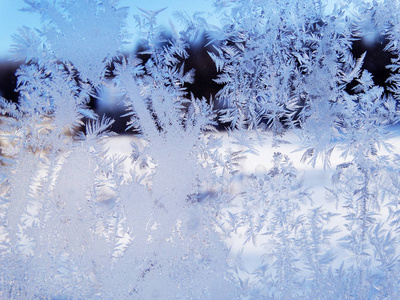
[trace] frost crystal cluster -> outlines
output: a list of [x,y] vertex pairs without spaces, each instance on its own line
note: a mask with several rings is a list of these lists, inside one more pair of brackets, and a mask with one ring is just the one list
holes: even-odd
[[[159,32],[157,16],[164,12],[140,10],[135,16],[141,41],[141,52],[127,56],[121,51],[134,29],[127,27],[128,9],[119,7],[118,0],[26,0],[27,11],[40,14],[44,26],[40,29],[21,28],[15,36],[14,56],[23,63],[17,72],[18,104],[1,98],[0,207],[0,299],[400,299],[400,156],[390,142],[390,135],[399,121],[400,81],[400,0],[343,0],[329,11],[324,0],[215,0],[216,13],[222,25],[209,24],[200,14],[190,17],[181,12],[175,15],[186,27],[179,32],[171,23],[171,34]],[[213,49],[207,52],[218,74],[214,79],[221,87],[214,99],[198,99],[186,91],[189,85],[196,83],[196,71],[186,67],[190,49],[203,31]],[[126,128],[130,141],[130,155],[116,155],[107,148],[119,138],[110,129],[114,120],[96,115],[89,103],[106,89],[116,91],[129,119]],[[368,52],[354,58],[352,47],[357,40],[369,41],[385,40],[385,49],[392,57],[386,87],[379,86],[364,65]],[[314,186],[306,186],[292,159],[281,150],[295,138],[299,139],[300,162],[333,168],[331,182],[323,192],[314,193]],[[268,142],[273,149],[266,164],[272,162],[269,170],[243,172],[244,161]],[[331,159],[334,154],[340,157],[339,164]],[[223,124],[224,132],[217,132],[218,124]]]

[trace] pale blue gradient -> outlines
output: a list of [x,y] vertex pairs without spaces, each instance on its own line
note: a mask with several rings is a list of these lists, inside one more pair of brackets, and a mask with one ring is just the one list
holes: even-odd
[[20,11],[21,8],[26,7],[24,0],[0,0],[0,59],[9,58],[11,55],[9,51],[12,43],[12,35],[16,33],[18,28],[24,25],[26,26],[39,28],[40,24],[40,17],[34,14]]
[[[168,1],[162,0],[149,0],[145,1],[127,0],[121,0],[119,7],[129,7],[129,13],[127,21],[128,25],[128,29],[132,34],[130,42],[127,46],[127,50],[133,47],[136,40],[135,30],[136,32],[135,22],[133,15],[140,13],[138,7],[148,10],[156,10],[167,7],[159,16],[159,20],[160,26],[168,27],[170,18],[178,26],[178,22],[174,21],[173,11],[186,11],[190,16],[197,11],[202,11],[206,12],[204,17],[208,17],[214,10],[212,4],[214,0],[172,0]],[[0,0],[0,59],[8,59],[11,57],[10,48],[13,42],[12,35],[17,33],[17,29],[23,26],[27,26],[31,28],[41,28],[40,17],[38,14],[21,11],[21,9],[27,6],[23,0]],[[211,23],[218,22],[216,18],[208,18]]]

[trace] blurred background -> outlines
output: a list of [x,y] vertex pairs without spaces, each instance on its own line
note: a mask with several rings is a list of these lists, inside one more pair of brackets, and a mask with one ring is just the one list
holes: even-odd
[[[22,10],[27,6],[24,0],[0,0],[0,96],[12,101],[18,101],[18,95],[15,91],[16,83],[15,73],[22,62],[13,60],[10,50],[13,42],[13,36],[21,26],[41,29],[40,15]],[[176,11],[185,11],[190,17],[197,11],[205,12],[203,16],[211,24],[220,26],[219,18],[213,6],[213,0],[202,0],[198,1],[188,0],[171,0],[167,2],[160,0],[137,1],[133,0],[121,0],[119,7],[129,7],[127,22],[128,30],[133,34],[123,50],[127,54],[136,53],[141,50],[138,45],[136,21],[133,16],[141,13],[138,8],[149,10],[156,10],[167,7],[157,17],[159,24],[168,35],[169,21],[172,21],[179,31],[181,25],[172,14]],[[213,81],[217,76],[216,67],[206,51],[213,51],[213,45],[206,46],[208,42],[205,33],[197,39],[196,43],[191,45],[188,51],[190,56],[185,63],[185,70],[195,69],[195,83],[187,86],[188,92],[199,98],[212,99],[221,87]],[[364,67],[373,74],[375,83],[385,87],[389,71],[384,67],[390,63],[391,55],[383,50],[387,42],[384,37],[373,34],[361,40],[353,42],[353,53],[355,57],[359,57],[367,50],[367,54],[364,63]],[[119,104],[118,97],[109,90],[102,90],[101,101],[95,99],[90,103],[98,114],[112,117],[116,121],[111,129],[119,133],[124,132],[126,119],[119,117],[123,112],[123,107]],[[335,2],[340,0],[330,0],[326,11],[332,10]]]
[[[16,83],[15,73],[19,66],[22,62],[13,60],[13,55],[11,51],[13,40],[13,35],[23,26],[40,29],[41,25],[40,15],[25,11],[24,8],[28,7],[24,0],[0,0],[0,97],[13,101],[18,101],[18,95],[15,91]],[[146,1],[126,0],[120,0],[119,7],[128,7],[128,13],[127,24],[129,32],[132,34],[124,49],[125,54],[131,54],[140,51],[138,43],[136,22],[133,16],[141,13],[139,9],[150,10],[157,10],[165,8],[157,17],[158,22],[163,31],[168,32],[169,22],[172,21],[178,30],[182,28],[182,26],[173,15],[175,11],[185,11],[190,17],[197,11],[207,12],[203,15],[210,23],[219,24],[218,19],[211,13],[214,11],[213,4],[213,0],[189,1],[185,0],[171,0],[167,2],[162,0],[150,0]],[[215,94],[219,87],[211,80],[216,77],[214,64],[206,52],[213,46],[205,48],[206,40],[204,36],[198,38],[198,43],[190,49],[190,57],[186,65],[187,69],[196,68],[196,84],[190,87],[190,91],[197,97],[205,96],[209,98],[211,94]],[[92,104],[98,114],[111,117],[116,120],[112,129],[117,132],[123,131],[127,120],[119,118],[123,108],[118,106],[118,101],[112,91],[103,90],[102,101],[97,101],[93,98]]]

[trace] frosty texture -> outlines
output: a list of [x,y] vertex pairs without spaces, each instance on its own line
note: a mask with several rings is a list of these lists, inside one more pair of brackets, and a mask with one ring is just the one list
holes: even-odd
[[[225,16],[221,28],[210,24],[200,14],[190,17],[181,12],[175,15],[187,27],[178,33],[173,26],[167,39],[157,29],[157,16],[164,11],[140,11],[136,18],[144,51],[137,55],[125,56],[120,52],[129,34],[126,24],[127,8],[118,8],[118,1],[106,0],[58,1],[26,0],[27,10],[41,14],[44,28],[35,31],[24,26],[15,37],[14,55],[25,62],[17,72],[18,104],[0,98],[2,140],[0,180],[0,260],[4,270],[0,276],[0,298],[8,299],[247,299],[400,299],[400,208],[400,157],[390,144],[388,127],[399,122],[399,1],[344,1],[331,12],[325,11],[324,0],[260,1],[261,0],[215,1],[216,13]],[[196,80],[195,71],[184,68],[189,46],[204,29],[215,49],[209,53],[219,73],[215,81],[222,86],[215,99],[198,99],[187,93],[186,86]],[[114,120],[97,116],[87,103],[104,87],[117,91],[128,117],[127,130],[135,132],[129,156],[115,156],[104,146],[116,137],[109,129]],[[331,157],[334,151],[342,157],[332,176],[332,183],[314,204],[313,187],[304,186],[301,175],[288,156],[281,153],[279,147],[288,142],[287,135],[295,133],[300,139],[301,161],[315,166],[321,161],[325,168],[332,166]],[[372,41],[379,36],[387,37],[387,49],[393,56],[386,90],[375,84],[373,76],[362,66],[368,52],[354,58],[351,51],[353,39]],[[248,174],[241,169],[241,164],[267,137],[272,137],[271,168]],[[261,254],[254,269],[248,268],[250,245]],[[215,129],[218,122],[225,124],[229,137],[224,138]],[[336,202],[336,210],[325,208],[326,198]],[[233,240],[242,242],[239,251],[229,247]]]

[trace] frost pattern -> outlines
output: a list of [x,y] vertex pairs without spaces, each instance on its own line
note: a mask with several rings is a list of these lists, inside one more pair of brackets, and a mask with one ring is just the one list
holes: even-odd
[[[67,1],[53,2],[32,0],[34,1],[25,1],[29,6],[26,10],[40,13],[45,26],[41,32],[42,37],[46,46],[45,50],[56,59],[71,63],[77,69],[82,80],[85,81],[90,80],[95,87],[100,83],[105,74],[107,64],[111,62],[112,58],[118,55],[120,49],[126,37],[125,26],[125,19],[127,16],[126,8],[117,8],[118,1],[102,0]],[[41,58],[40,54],[37,58]]]
[[[225,17],[221,28],[207,23],[200,13],[190,17],[181,12],[175,15],[187,27],[179,33],[172,24],[171,35],[166,37],[158,31],[157,18],[163,9],[152,11],[140,10],[136,16],[143,52],[125,57],[119,51],[127,36],[127,8],[118,8],[118,1],[104,0],[66,1],[26,0],[27,10],[42,15],[43,29],[35,31],[24,26],[15,37],[14,55],[25,62],[17,72],[18,104],[0,98],[1,125],[0,188],[0,260],[4,270],[0,276],[0,298],[9,299],[302,299],[400,299],[399,226],[400,156],[388,141],[399,118],[399,1],[343,1],[328,13],[322,0],[292,1],[216,0],[217,13]],[[197,99],[186,91],[187,86],[196,80],[196,71],[185,68],[189,48],[204,29],[215,49],[208,52],[219,74],[214,80],[222,86],[215,99]],[[130,156],[112,155],[106,146],[117,138],[109,129],[114,120],[98,117],[87,103],[104,87],[118,92],[129,120],[125,128],[131,133]],[[373,76],[363,65],[368,53],[352,57],[353,39],[373,39],[375,33],[388,39],[386,50],[393,55],[387,89],[375,84]],[[292,159],[280,149],[294,132],[300,140],[301,161],[316,166],[321,160],[326,169],[332,165],[330,158],[335,153],[341,157],[324,192],[313,196],[314,187],[306,186]],[[270,136],[274,153],[270,169],[246,174],[242,166]],[[216,132],[218,122],[225,124],[227,133]],[[248,262],[251,252],[256,266]]]

